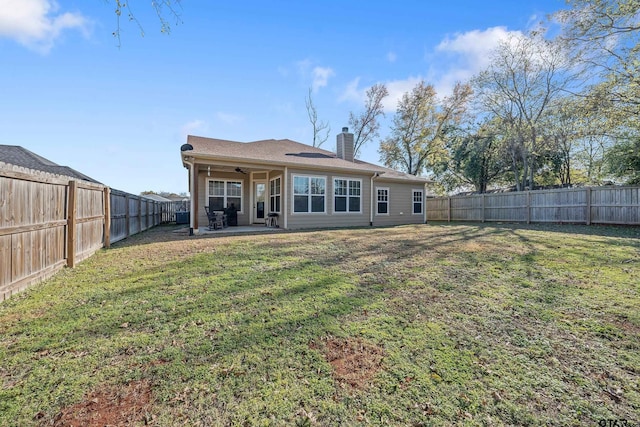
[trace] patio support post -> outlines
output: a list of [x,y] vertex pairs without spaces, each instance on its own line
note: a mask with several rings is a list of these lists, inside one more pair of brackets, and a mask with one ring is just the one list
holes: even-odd
[[195,209],[194,202],[194,162],[190,161],[188,157],[185,157],[183,162],[188,165],[189,181],[190,203],[190,218],[189,222],[190,226],[189,231],[189,236],[194,236],[194,218],[195,214],[194,209]]
[[283,198],[282,197],[283,204],[283,225],[284,229],[288,229],[288,200],[289,196],[288,177],[288,169],[286,166],[284,169],[284,173],[283,192],[282,190]]

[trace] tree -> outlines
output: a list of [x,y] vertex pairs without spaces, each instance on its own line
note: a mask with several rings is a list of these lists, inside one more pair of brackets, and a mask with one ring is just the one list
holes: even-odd
[[428,166],[432,166],[440,156],[444,155],[444,142],[447,131],[460,122],[472,92],[469,85],[459,83],[454,87],[453,94],[439,103],[433,86],[422,81],[414,87],[410,93],[405,93],[400,101],[394,117],[390,136],[381,143],[379,151],[382,161],[387,167],[396,168],[411,174],[418,175],[425,171]]
[[472,185],[475,192],[482,193],[486,192],[490,184],[503,178],[505,173],[509,170],[509,165],[504,156],[504,141],[499,132],[499,127],[496,119],[488,119],[481,124],[465,129],[461,129],[444,144],[449,156],[435,166],[436,177],[440,179],[446,190],[451,191],[466,185]]
[[354,157],[358,158],[362,147],[371,140],[379,136],[379,127],[380,125],[378,119],[385,116],[382,101],[388,95],[388,91],[386,87],[383,83],[378,83],[369,88],[366,92],[365,110],[356,115],[351,111],[349,118],[349,126],[354,134]]
[[572,183],[572,170],[574,166],[573,161],[579,140],[584,136],[587,131],[580,106],[575,97],[564,96],[559,98],[550,106],[550,110],[543,125],[545,136],[548,140],[547,146],[548,150],[547,156],[553,172],[563,186],[570,186]]
[[315,147],[320,147],[328,139],[331,129],[328,122],[323,121],[319,121],[316,108],[313,102],[312,97],[312,90],[313,89],[309,88],[308,95],[305,99],[305,103],[309,120],[312,126],[313,135],[312,146]]
[[600,80],[593,88],[592,93],[598,95],[600,106],[604,99],[610,103],[611,113],[637,116],[640,104],[640,2],[636,0],[570,0],[571,9],[557,12],[555,18],[564,25],[562,37],[573,49],[574,54],[586,68],[590,75],[600,75]]
[[542,123],[552,101],[569,89],[575,76],[568,72],[571,64],[561,44],[544,39],[541,34],[534,33],[529,36],[514,36],[500,43],[493,53],[489,67],[474,78],[473,85],[480,101],[481,108],[488,114],[498,117],[504,127],[503,133],[506,137],[508,152],[517,190],[522,190],[528,185],[533,189],[535,172],[543,165],[539,163],[547,141],[543,137]]
[[[181,23],[180,14],[177,8],[181,8],[181,0],[152,0],[151,5],[155,12],[160,22],[160,32],[170,34],[172,27],[168,19],[175,20],[175,25]],[[128,21],[135,23],[144,38],[145,32],[143,27],[132,10],[130,3],[125,0],[104,0],[114,4],[117,24],[113,35],[117,40],[119,48],[121,44],[121,19],[125,14]]]
[[624,179],[627,184],[632,185],[640,185],[640,136],[637,135],[618,142],[608,153],[607,158],[610,172],[616,177]]

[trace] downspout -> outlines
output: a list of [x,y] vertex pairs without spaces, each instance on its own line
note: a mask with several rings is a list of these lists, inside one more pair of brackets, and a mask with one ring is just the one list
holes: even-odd
[[373,226],[374,212],[374,179],[380,175],[377,171],[370,179],[370,226]]
[[190,161],[185,157],[182,161],[189,166],[189,180],[190,202],[190,221],[189,236],[194,236],[194,214],[195,216],[194,207],[194,197],[193,193],[194,185],[194,163]]
[[427,184],[425,181],[424,185],[423,196],[423,202],[424,220],[425,225],[427,222]]
[[284,174],[283,191],[282,190],[283,198],[283,226],[285,230],[288,229],[288,200],[289,196],[288,185],[288,167],[285,166],[284,170]]

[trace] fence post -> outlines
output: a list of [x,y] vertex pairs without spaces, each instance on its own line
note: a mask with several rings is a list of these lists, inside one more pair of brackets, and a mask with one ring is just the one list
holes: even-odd
[[591,208],[591,195],[592,191],[591,187],[587,187],[586,190],[586,225],[591,225],[591,215],[592,217]]
[[111,221],[110,198],[110,188],[105,186],[104,190],[104,194],[103,198],[104,200],[103,204],[104,208],[104,247],[109,249],[110,245],[110,231]]
[[451,197],[448,197],[448,211],[447,218],[448,222],[451,222]]
[[527,224],[530,224],[531,222],[531,191],[528,191],[527,194]]
[[130,206],[129,199],[129,195],[125,193],[125,219],[126,237],[128,237],[131,235],[130,232],[130,209],[129,204]]
[[138,220],[138,232],[139,232],[143,231],[142,226],[142,201],[142,197],[138,196],[137,195],[138,207],[138,216],[137,214]]
[[486,206],[485,196],[486,196],[483,192],[482,197],[482,223],[486,222],[485,221],[486,214],[485,213],[485,204]]
[[67,225],[67,266],[73,268],[75,265],[76,229],[77,215],[76,196],[77,184],[75,180],[70,180],[68,186]]

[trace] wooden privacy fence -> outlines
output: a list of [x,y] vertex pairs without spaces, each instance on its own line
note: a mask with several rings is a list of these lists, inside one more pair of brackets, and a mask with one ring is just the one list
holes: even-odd
[[72,267],[93,254],[97,250],[121,239],[154,226],[161,222],[162,207],[160,202],[110,189],[106,186],[0,163],[0,301],[36,282],[50,276],[65,265]]
[[172,203],[168,202],[163,203],[139,196],[134,195],[117,190],[111,190],[110,199],[111,217],[111,223],[110,242],[113,243],[162,223],[170,222],[166,213],[172,209]]
[[485,194],[427,199],[427,220],[436,221],[524,222],[529,223],[564,223],[640,225],[640,187],[616,187],[615,186],[549,190]]

